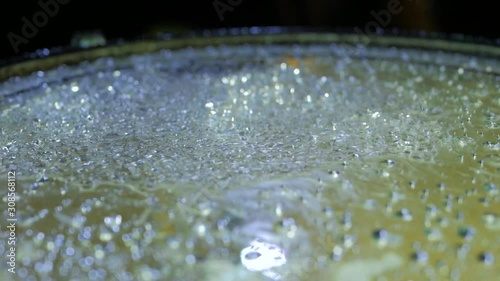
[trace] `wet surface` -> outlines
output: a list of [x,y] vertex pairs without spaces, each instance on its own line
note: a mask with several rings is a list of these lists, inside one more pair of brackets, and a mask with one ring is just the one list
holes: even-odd
[[[106,59],[10,80],[0,85],[1,151],[0,179],[7,183],[7,172],[15,169],[17,184],[17,277],[21,280],[271,280],[276,277],[288,280],[492,280],[500,275],[500,61],[439,52],[333,44],[305,46],[244,46],[166,51],[123,59]],[[273,268],[273,275],[250,270],[241,263],[240,253],[256,238],[283,249],[287,262]],[[0,240],[0,253],[5,257],[8,245],[4,239]],[[2,279],[11,278],[2,261]],[[6,205],[7,190],[0,191]],[[9,235],[2,228],[2,239]],[[254,263],[253,268],[268,268]],[[247,259],[259,259],[255,253]]]

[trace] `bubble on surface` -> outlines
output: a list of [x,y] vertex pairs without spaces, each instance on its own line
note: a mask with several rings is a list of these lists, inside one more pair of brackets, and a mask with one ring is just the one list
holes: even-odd
[[479,260],[485,264],[486,265],[490,265],[494,264],[494,257],[491,253],[487,252],[484,252],[479,255]]
[[240,260],[244,267],[251,271],[258,271],[274,280],[280,280],[283,278],[280,274],[273,271],[271,268],[280,267],[286,264],[286,260],[285,251],[277,245],[267,243],[261,240],[255,240],[250,242],[249,246],[242,249],[240,255]]
[[[500,160],[498,153],[500,98],[500,62],[496,59],[433,51],[333,44],[300,46],[272,45],[189,48],[113,59],[106,58],[13,79],[0,83],[0,156],[0,180],[6,181],[7,170],[16,170],[18,193],[18,278],[29,280],[267,280],[271,277],[246,270],[239,262],[240,251],[258,237],[287,251],[287,265],[276,269],[276,273],[292,280],[466,280],[491,280],[499,276],[498,255]],[[0,242],[0,254],[6,255],[6,244]],[[7,199],[4,189],[0,194],[4,204]],[[0,274],[1,280],[10,280],[10,276]]]
[[416,251],[412,256],[414,260],[420,263],[426,263],[429,257],[428,258],[428,253],[424,251]]

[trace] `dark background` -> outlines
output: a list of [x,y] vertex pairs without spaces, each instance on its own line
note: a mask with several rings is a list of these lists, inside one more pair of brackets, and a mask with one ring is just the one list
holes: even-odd
[[[324,26],[342,29],[348,31],[354,31],[354,27],[364,30],[367,23],[375,20],[372,11],[377,13],[387,9],[390,0],[261,0],[217,0],[220,8],[225,4],[230,5],[230,10],[225,11],[221,20],[214,6],[214,0],[200,1],[153,1],[149,0],[135,1],[57,0],[41,0],[42,2],[59,1],[68,3],[58,4],[59,10],[40,28],[32,38],[26,38],[27,42],[19,44],[17,54],[8,38],[8,33],[22,36],[23,22],[21,18],[25,17],[33,24],[33,15],[39,11],[43,11],[37,0],[33,1],[3,1],[0,5],[0,58],[8,58],[41,48],[48,47],[69,45],[72,37],[77,31],[100,30],[108,39],[117,38],[137,38],[144,35],[152,35],[159,31],[169,32],[194,29],[251,26]],[[409,31],[417,31],[438,32],[447,34],[459,33],[489,38],[500,38],[500,10],[496,8],[496,1],[408,0],[400,0],[400,4],[403,9],[401,13],[393,14],[385,27],[386,30],[399,29]]]

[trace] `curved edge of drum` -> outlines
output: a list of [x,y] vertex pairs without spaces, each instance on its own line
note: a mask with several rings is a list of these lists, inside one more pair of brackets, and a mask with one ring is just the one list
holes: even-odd
[[71,65],[86,61],[92,61],[104,57],[121,57],[158,51],[163,49],[200,48],[208,46],[252,44],[326,44],[333,43],[362,44],[367,46],[396,47],[401,47],[434,50],[438,50],[496,58],[500,57],[500,43],[466,37],[461,35],[448,36],[439,34],[424,35],[406,34],[394,34],[371,36],[359,33],[351,33],[333,32],[327,28],[293,28],[271,27],[263,28],[251,27],[249,28],[242,28],[207,30],[197,32],[183,33],[175,35],[169,34],[159,36],[155,38],[143,39],[112,43],[105,46],[88,49],[63,49],[41,58],[18,58],[16,62],[0,67],[0,82],[4,81],[11,77],[27,75],[36,71],[53,69],[61,65]]

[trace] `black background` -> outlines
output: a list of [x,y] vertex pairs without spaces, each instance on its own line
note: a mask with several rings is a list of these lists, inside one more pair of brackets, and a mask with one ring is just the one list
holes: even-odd
[[[377,12],[386,9],[390,0],[269,0],[217,0],[223,3],[242,2],[224,13],[222,22],[214,7],[214,0],[202,1],[154,1],[148,0],[127,2],[123,1],[67,0],[67,4],[59,4],[59,11],[24,44],[20,44],[17,55],[8,38],[7,34],[12,33],[22,36],[23,16],[33,23],[33,15],[42,9],[37,1],[3,1],[0,5],[0,58],[8,58],[41,48],[48,47],[69,45],[72,36],[76,31],[99,30],[109,39],[118,38],[137,38],[145,34],[152,34],[157,30],[163,31],[250,26],[326,26],[353,31],[355,26],[363,30],[367,23],[374,20],[371,11]],[[385,28],[391,30],[395,28],[410,31],[423,30],[429,32],[438,32],[447,34],[458,33],[490,38],[500,38],[500,9],[496,8],[496,1],[406,0],[400,0],[403,11],[396,15],[392,15],[389,23]],[[40,0],[46,2],[52,0]]]

